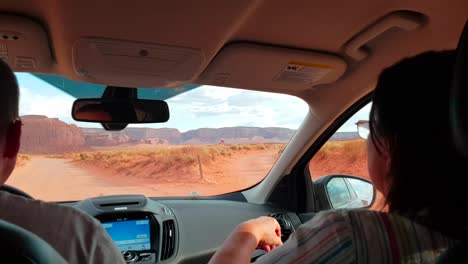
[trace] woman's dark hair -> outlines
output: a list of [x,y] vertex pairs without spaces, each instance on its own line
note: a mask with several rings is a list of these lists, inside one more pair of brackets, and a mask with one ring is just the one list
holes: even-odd
[[384,146],[389,152],[390,160],[389,191],[386,198],[386,203],[390,212],[402,215],[454,237],[462,236],[465,232],[466,218],[462,217],[462,212],[468,201],[468,185],[464,185],[468,164],[456,151],[451,140],[449,121],[449,95],[452,79],[455,56],[455,51],[442,51],[440,52],[427,52],[411,58],[407,58],[384,70],[379,77],[378,83],[374,93],[370,117],[370,137],[379,152],[383,151]]

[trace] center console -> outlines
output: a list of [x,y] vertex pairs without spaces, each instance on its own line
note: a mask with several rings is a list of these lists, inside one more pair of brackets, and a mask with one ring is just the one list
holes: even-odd
[[159,225],[156,219],[152,213],[144,212],[133,212],[129,213],[109,213],[96,216],[97,219],[101,221],[102,225],[115,243],[117,247],[122,253],[125,261],[133,263],[155,263],[157,259],[159,246]]
[[99,220],[104,228],[112,239],[117,247],[122,253],[124,260],[128,263],[136,263],[141,264],[154,263],[169,260],[175,257],[178,243],[177,233],[177,226],[174,215],[170,209],[164,205],[154,201],[150,200],[143,196],[113,196],[94,198],[79,202],[74,207],[84,211]]

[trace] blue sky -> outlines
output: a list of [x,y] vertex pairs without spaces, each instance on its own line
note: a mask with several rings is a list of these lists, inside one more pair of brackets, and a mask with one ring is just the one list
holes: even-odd
[[[165,127],[177,128],[181,131],[207,127],[212,128],[238,126],[281,127],[296,129],[304,118],[308,110],[307,104],[299,98],[286,95],[211,86],[202,86],[196,89],[189,91],[167,100],[170,110],[170,119],[167,123],[155,124],[131,125],[134,126],[160,128]],[[74,121],[71,117],[71,108],[74,98],[51,85],[29,74],[17,73],[20,90],[20,115],[35,114],[44,115],[57,118],[68,123],[72,123],[82,127],[100,127],[100,124],[80,122]]]
[[357,128],[356,127],[356,122],[360,120],[368,120],[371,107],[371,102],[364,107],[353,115],[339,130],[340,131],[350,131],[355,132]]
[[[281,127],[297,129],[308,111],[308,105],[301,99],[288,95],[210,86],[202,86],[193,90],[189,91],[167,100],[170,110],[170,119],[167,123],[159,124],[130,125],[136,127],[150,127],[154,128],[167,127],[176,128],[183,132],[188,130],[200,128],[213,128],[239,126],[274,127]],[[100,124],[74,121],[71,117],[71,107],[75,98],[67,94],[30,74],[22,73],[17,73],[20,90],[20,115],[35,114],[58,118],[64,122],[76,124],[81,127],[100,127]],[[368,105],[342,127],[341,131],[355,131],[355,122],[361,119],[367,119],[369,109]]]

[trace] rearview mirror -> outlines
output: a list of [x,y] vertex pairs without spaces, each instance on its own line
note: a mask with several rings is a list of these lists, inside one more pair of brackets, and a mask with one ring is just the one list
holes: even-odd
[[92,99],[79,99],[74,102],[72,109],[72,117],[77,121],[102,123],[113,124],[119,124],[123,123],[127,124],[132,123],[161,123],[169,121],[169,109],[167,104],[165,101],[157,100],[148,100],[128,98],[123,99],[117,98],[94,98]]
[[344,208],[352,209],[353,208],[369,208],[374,204],[376,193],[374,188],[370,181],[357,177],[345,175],[330,175],[319,179],[314,182],[314,185],[317,193],[318,203],[322,210]]

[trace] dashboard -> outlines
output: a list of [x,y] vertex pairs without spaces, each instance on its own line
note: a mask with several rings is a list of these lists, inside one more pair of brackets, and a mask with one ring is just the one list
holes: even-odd
[[[138,195],[123,195],[93,198],[73,203],[67,203],[63,204],[83,211],[99,220],[122,253],[126,263],[207,263],[211,257],[233,229],[240,223],[246,220],[267,215],[275,217],[282,226],[283,241],[302,223],[298,215],[283,210],[274,206],[253,204],[242,201],[190,199],[153,199]],[[260,249],[254,253],[253,259],[263,253]]]

